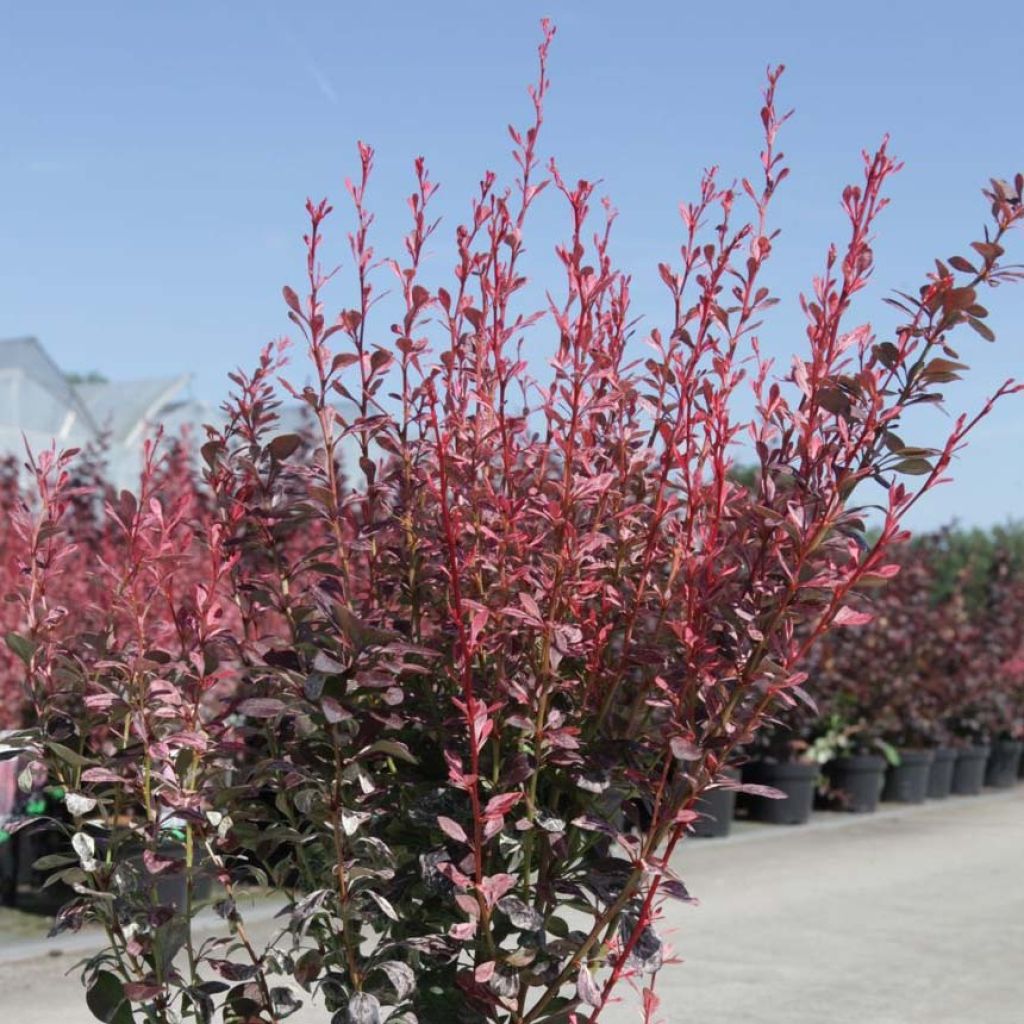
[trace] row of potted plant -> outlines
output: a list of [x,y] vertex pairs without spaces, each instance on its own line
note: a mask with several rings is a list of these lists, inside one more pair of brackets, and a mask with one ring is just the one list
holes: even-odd
[[733,814],[772,824],[805,824],[816,806],[857,813],[872,813],[881,801],[916,805],[927,800],[941,800],[953,795],[967,796],[981,794],[983,787],[1008,788],[1024,777],[1024,741],[1003,740],[991,745],[899,751],[891,760],[880,754],[858,754],[838,757],[823,764],[805,760],[787,761],[753,760],[734,773],[734,778],[759,786],[769,787],[784,795],[783,800],[753,793],[740,795],[737,812],[737,791],[724,785],[708,792],[700,802],[702,817],[695,825],[695,835],[705,837],[728,835]]
[[[987,533],[945,530],[921,537],[892,552],[900,571],[873,595],[870,621],[834,629],[814,650],[800,701],[748,745],[743,781],[784,791],[789,798],[781,802],[754,795],[746,797],[746,814],[763,821],[799,823],[808,819],[813,803],[858,812],[873,811],[881,799],[910,803],[980,792],[983,786],[1008,787],[1018,780],[1024,740],[1024,530],[1012,526]],[[730,792],[723,785],[711,810],[721,823],[697,826],[704,832],[722,831],[728,819]]]
[[968,796],[980,794],[984,787],[1008,788],[1024,778],[1024,741],[1001,741],[994,747],[982,746],[959,748],[948,747],[900,752],[895,762],[874,754],[840,757],[824,765],[803,761],[779,762],[754,760],[732,774],[732,779],[769,787],[784,795],[782,799],[750,794],[738,794],[735,789],[723,785],[707,791],[698,804],[702,817],[694,823],[694,836],[705,838],[729,836],[734,815],[769,824],[805,825],[816,806],[859,813],[872,813],[881,802],[919,804],[927,800],[943,800],[951,795]]

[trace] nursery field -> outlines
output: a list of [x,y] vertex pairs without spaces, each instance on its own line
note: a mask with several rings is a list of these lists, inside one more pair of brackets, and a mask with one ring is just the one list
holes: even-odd
[[[1024,383],[983,352],[1016,316],[1003,286],[1023,284],[1024,174],[993,166],[972,229],[955,225],[903,265],[879,259],[898,289],[874,282],[876,236],[900,162],[885,134],[835,186],[840,228],[798,279],[778,270],[789,176],[789,75],[770,63],[753,111],[748,177],[733,179],[710,163],[669,214],[675,229],[648,290],[618,261],[617,211],[600,178],[582,178],[547,147],[553,22],[542,19],[527,93],[499,171],[485,170],[454,218],[423,155],[396,196],[387,157],[360,140],[339,202],[309,198],[279,312],[290,332],[245,355],[203,423],[133,411],[138,385],[105,389],[129,431],[86,421],[91,374],[59,373],[36,344],[21,344],[11,391],[20,420],[39,378],[68,413],[0,454],[0,903],[17,909],[0,918],[0,1024],[283,1024],[674,1024],[715,1022],[861,1024],[1022,1024],[1024,1013],[1024,524],[984,515],[925,533],[915,520],[933,490],[958,475],[969,440],[985,452]],[[25,909],[57,908],[49,943]],[[376,210],[394,208],[401,228],[378,235]],[[123,483],[122,456],[138,461]]]
[[[668,911],[671,942],[685,962],[659,979],[667,1024],[686,1024],[724,1017],[737,1024],[925,1024],[1019,1024],[1024,995],[1024,881],[1019,850],[1024,846],[1024,786],[1009,791],[912,807],[889,807],[871,816],[819,814],[808,827],[793,829],[737,823],[730,838],[687,842],[675,862],[701,906],[672,905]],[[43,942],[19,919],[16,942],[7,929],[7,917],[0,935],[0,1002],[4,1019],[29,1024],[87,1021],[74,965],[95,943],[85,934]],[[637,1019],[626,991],[624,1004],[611,1008],[610,1024]],[[300,1024],[324,1019],[307,1005],[291,1019]],[[252,929],[262,938],[270,936],[269,906]]]

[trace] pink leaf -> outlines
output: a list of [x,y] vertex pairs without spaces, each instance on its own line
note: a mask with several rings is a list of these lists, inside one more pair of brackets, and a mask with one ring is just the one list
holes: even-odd
[[124,985],[124,995],[129,1001],[136,1002],[147,1001],[155,998],[163,991],[161,986],[144,982],[130,982]]
[[120,783],[124,781],[121,776],[112,771],[102,768],[90,768],[83,771],[81,778],[83,782],[101,782]]
[[143,861],[147,872],[153,875],[159,875],[176,873],[184,867],[184,861],[174,858],[162,857],[150,849],[143,852]]
[[492,907],[507,893],[514,887],[517,881],[517,877],[505,872],[484,878],[480,884],[480,889],[488,906]]
[[443,832],[451,838],[459,842],[468,843],[468,836],[462,827],[456,821],[444,816],[438,816],[437,821],[438,825]]
[[494,796],[489,800],[483,812],[485,817],[502,816],[506,813],[519,802],[522,794],[515,792]]
[[737,782],[724,777],[720,784],[720,788],[732,790],[741,793],[777,800],[788,798],[786,793],[773,787],[759,784]]
[[694,761],[699,759],[701,755],[699,749],[692,740],[686,738],[681,736],[674,736],[670,742],[670,746],[673,756],[677,759],[683,761]]
[[857,611],[848,606],[844,606],[836,614],[833,620],[833,624],[837,626],[860,626],[871,622],[873,617],[870,613]]
[[543,619],[539,606],[534,598],[526,592],[521,592],[519,595],[520,602],[527,614],[538,623],[542,623]]
[[456,904],[471,918],[477,918],[480,914],[480,906],[477,898],[469,893],[457,893],[454,898]]
[[274,718],[286,708],[282,700],[271,698],[252,698],[242,702],[239,708],[239,712],[248,717],[263,719]]
[[488,621],[489,613],[486,608],[480,608],[474,615],[471,621],[470,632],[470,643],[475,645],[480,634]]

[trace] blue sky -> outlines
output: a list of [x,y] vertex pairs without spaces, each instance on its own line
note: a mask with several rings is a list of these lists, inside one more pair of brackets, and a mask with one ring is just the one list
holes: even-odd
[[[437,209],[445,216],[432,264],[439,276],[451,263],[450,236],[483,169],[510,172],[505,124],[526,119],[539,16],[552,15],[559,28],[542,153],[556,153],[566,177],[598,177],[620,211],[615,252],[634,276],[636,308],[653,326],[667,314],[655,264],[678,251],[677,202],[692,197],[701,167],[718,162],[727,177],[757,172],[759,90],[767,63],[786,63],[782,102],[797,109],[781,143],[793,168],[774,213],[781,236],[771,280],[783,301],[764,333],[767,347],[784,357],[804,340],[796,298],[820,266],[827,241],[844,233],[838,195],[859,173],[859,151],[887,133],[906,166],[889,191],[894,201],[880,225],[876,282],[860,310],[882,330],[891,320],[878,298],[891,288],[914,288],[933,257],[965,252],[987,212],[978,192],[988,177],[1023,170],[1024,27],[1012,11],[940,2],[728,4],[673,2],[504,3],[192,2],[19,2],[0,3],[0,336],[36,334],[63,367],[127,378],[192,371],[198,396],[219,400],[226,373],[288,327],[279,287],[300,281],[304,198],[328,194],[345,209],[344,178],[354,170],[357,137],[376,146],[378,170],[372,191],[378,252],[395,252],[403,227],[413,157],[422,153],[442,188]],[[952,483],[934,493],[912,522],[927,527],[953,518],[984,525],[1019,514],[1024,485],[1024,398],[1009,400],[979,430]],[[984,296],[1000,339],[995,347],[965,336],[961,352],[973,369],[969,381],[949,392],[951,411],[974,407],[1006,375],[1024,376],[1024,288]],[[541,280],[565,221],[554,197],[537,206],[531,257]],[[352,299],[344,268],[346,219],[338,216],[330,242],[344,270],[331,297],[339,307]],[[1016,251],[1024,261],[1024,234],[1017,234]]]

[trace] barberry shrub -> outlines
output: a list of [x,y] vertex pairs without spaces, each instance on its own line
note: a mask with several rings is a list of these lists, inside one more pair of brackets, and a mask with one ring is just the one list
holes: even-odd
[[[1013,548],[1005,543],[1019,539],[1014,531],[996,531],[993,538],[944,530],[900,546],[893,554],[901,572],[872,598],[870,624],[832,629],[813,652],[807,668],[811,676],[808,687],[823,717],[833,720],[854,747],[882,743],[897,747],[916,748],[1013,738],[1024,732],[1024,690],[1021,685],[1021,669],[1024,664],[1024,584]],[[805,734],[821,728],[822,720],[808,713],[801,716]]]
[[[507,188],[487,173],[455,238],[452,283],[428,287],[423,278],[436,187],[419,159],[403,255],[389,262],[404,309],[390,329],[373,321],[378,272],[367,196],[374,152],[360,145],[360,173],[350,185],[355,302],[334,318],[326,313],[323,255],[330,205],[309,202],[306,284],[283,295],[308,356],[312,384],[285,388],[310,411],[310,435],[282,433],[278,424],[281,347],[266,348],[254,372],[236,374],[225,422],[203,446],[204,486],[151,458],[141,494],[107,502],[112,554],[80,565],[100,593],[77,629],[54,619],[47,582],[60,577],[69,527],[60,458],[39,463],[42,502],[25,505],[18,529],[32,553],[20,592],[26,627],[12,643],[26,664],[39,729],[26,741],[67,793],[69,859],[57,873],[78,892],[58,923],[100,920],[110,946],[85,969],[91,1007],[103,1020],[192,1020],[279,1021],[296,1008],[301,989],[316,992],[336,1022],[597,1022],[623,981],[640,989],[644,1020],[658,1016],[654,977],[670,955],[657,931],[663,900],[690,898],[672,863],[704,789],[730,783],[721,771],[768,717],[801,698],[805,655],[829,627],[862,621],[858,590],[897,571],[887,556],[910,506],[943,478],[976,418],[958,418],[944,440],[911,446],[899,437],[905,414],[963,371],[949,339],[963,324],[991,341],[978,289],[1021,276],[1002,262],[1004,235],[1021,220],[1021,177],[988,190],[992,224],[971,255],[938,263],[917,294],[897,299],[906,318],[889,339],[848,323],[852,301],[872,274],[871,234],[895,163],[884,146],[865,156],[862,181],[842,193],[850,238],[830,249],[805,301],[806,342],[781,376],[757,345],[761,319],[775,300],[760,280],[776,240],[768,208],[785,175],[775,98],[781,68],[770,71],[761,116],[765,137],[758,178],[724,186],[707,171],[694,202],[681,206],[681,252],[659,270],[675,309],[670,323],[639,336],[628,277],[613,264],[611,206],[594,219],[595,183],[569,180],[538,156],[552,29],[545,24],[530,125],[511,131],[519,177]],[[522,308],[530,211],[545,188],[560,194],[569,224],[545,311]],[[264,950],[244,925],[237,886],[256,880],[285,895],[284,937]],[[217,881],[224,935],[200,943],[192,926],[201,874]],[[880,484],[884,514],[876,540],[865,540],[862,491]],[[758,462],[751,487],[734,483],[729,468],[747,444]],[[530,377],[526,341],[550,355],[546,380]],[[736,398],[752,387],[757,410],[740,417]],[[171,904],[160,881],[177,878],[184,894]]]

